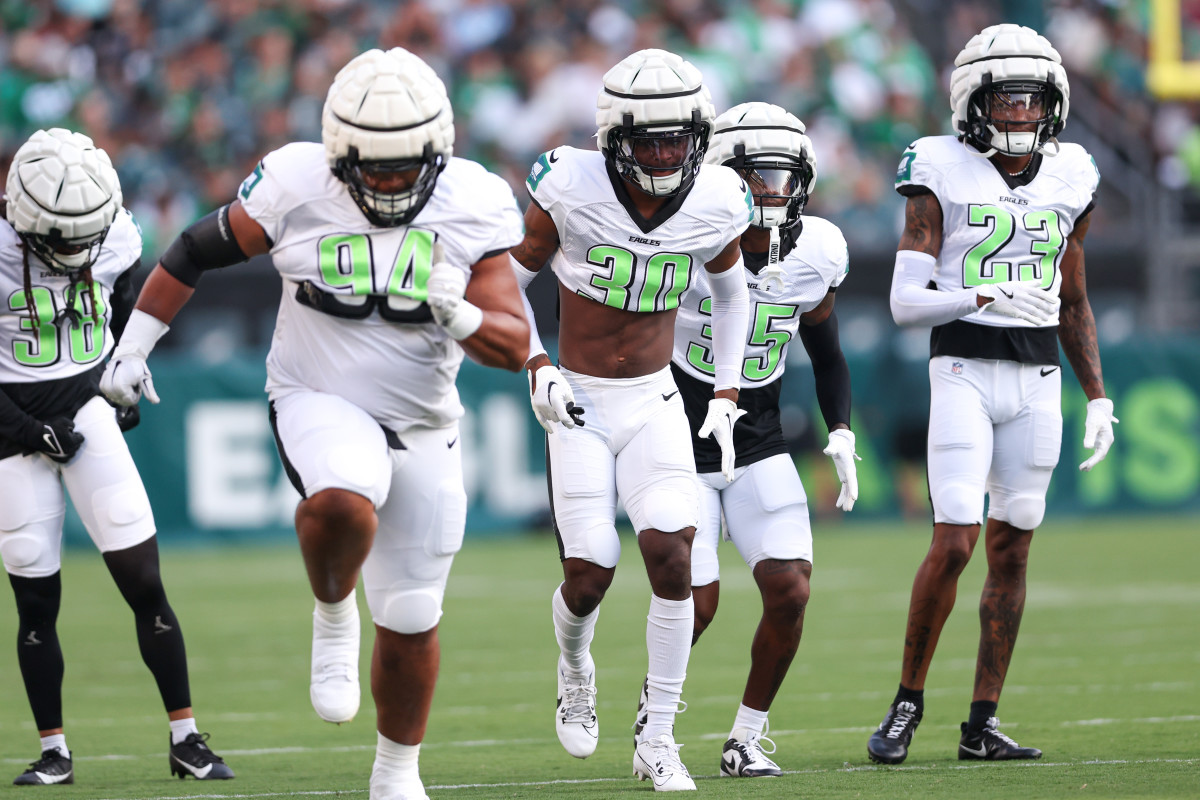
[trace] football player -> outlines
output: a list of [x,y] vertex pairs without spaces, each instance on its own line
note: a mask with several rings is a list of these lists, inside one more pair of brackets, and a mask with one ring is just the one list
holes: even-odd
[[[789,344],[798,334],[812,362],[818,399],[830,435],[825,453],[832,457],[842,486],[837,506],[849,512],[858,496],[854,434],[850,431],[851,377],[840,346],[833,300],[848,271],[847,243],[837,226],[819,217],[801,216],[817,179],[813,147],[800,120],[779,106],[757,102],[738,105],[719,116],[704,162],[732,167],[747,183],[754,198],[754,217],[740,240],[752,312],[741,375],[739,406],[746,413],[732,430],[736,453],[734,480],[728,483],[721,473],[721,451],[711,440],[693,435],[692,442],[700,485],[700,519],[692,551],[692,591],[695,604],[694,644],[715,616],[719,597],[718,546],[723,528],[751,570],[762,596],[763,612],[752,643],[750,673],[720,763],[721,774],[734,777],[774,776],[782,773],[764,749],[768,712],[800,643],[812,565],[812,540],[806,494],[787,449],[780,423],[780,393]],[[715,375],[711,321],[712,292],[702,272],[680,300],[671,369],[693,431],[702,426]],[[640,703],[635,735],[645,720]]]
[[191,226],[170,246],[148,279],[101,387],[118,404],[156,398],[145,359],[205,272],[269,253],[285,287],[267,365],[270,418],[285,471],[303,498],[296,511],[296,530],[315,601],[310,699],[320,718],[338,724],[350,721],[359,709],[359,624],[355,591],[359,571],[376,630],[371,685],[377,709],[378,743],[370,784],[370,800],[422,800],[426,795],[417,768],[439,664],[438,626],[450,566],[463,541],[467,500],[463,484],[459,420],[464,412],[454,383],[465,352],[483,364],[518,371],[528,356],[529,331],[506,252],[521,240],[521,216],[510,187],[475,162],[453,157],[453,114],[443,83],[426,62],[402,48],[365,51],[339,70],[323,109],[322,143],[291,143],[265,156],[241,187],[236,199]]
[[690,550],[697,520],[697,492],[688,421],[669,367],[676,311],[695,272],[706,271],[711,286],[714,381],[701,434],[713,434],[721,444],[725,474],[733,476],[732,438],[747,320],[747,294],[738,243],[752,210],[746,184],[730,168],[702,164],[715,113],[699,70],[673,53],[649,48],[629,55],[605,74],[598,98],[598,152],[561,147],[540,156],[526,182],[532,201],[525,215],[526,237],[514,251],[514,270],[524,288],[548,262],[558,282],[561,323],[558,342],[560,368],[554,366],[534,334],[527,368],[534,413],[547,432],[551,504],[565,579],[552,595],[552,615],[559,648],[556,729],[564,748],[579,759],[589,756],[597,746],[595,666],[590,650],[600,603],[613,578],[621,549],[614,518],[619,495],[634,527],[652,591],[647,627],[647,722],[632,757],[635,774],[652,780],[656,791],[695,790],[695,784],[680,759],[672,728],[688,662],[694,615],[690,576]]
[[955,136],[922,137],[905,150],[896,178],[896,190],[907,198],[905,227],[899,245],[891,291],[891,309],[897,324],[932,326],[930,364],[931,399],[927,448],[928,479],[934,513],[933,542],[913,580],[898,693],[868,745],[869,758],[879,763],[901,764],[923,713],[923,689],[939,636],[955,601],[957,580],[977,544],[988,498],[985,546],[988,569],[980,604],[981,635],[969,718],[962,724],[958,759],[1033,759],[1042,751],[1018,744],[999,730],[996,712],[1024,608],[1026,566],[1032,534],[1044,518],[1046,491],[1059,458],[1062,433],[1060,343],[1088,400],[1083,444],[1094,452],[1079,468],[1087,472],[1105,457],[1113,441],[1113,403],[1105,397],[1094,321],[1086,293],[1083,247],[1100,175],[1084,148],[1057,141],[1068,117],[1070,90],[1058,51],[1033,29],[1007,23],[984,29],[958,54],[950,82]]
[[183,636],[161,580],[154,520],[147,494],[121,433],[137,424],[137,406],[115,410],[98,392],[101,366],[125,328],[133,303],[132,277],[139,264],[143,238],[133,216],[124,208],[119,180],[107,154],[83,134],[56,128],[36,131],[17,151],[7,176],[4,218],[0,225],[0,471],[0,553],[14,593],[18,615],[18,661],[41,742],[41,757],[14,781],[17,786],[74,783],[73,759],[64,734],[61,691],[65,664],[56,629],[61,597],[61,543],[67,493],[125,600],[132,609],[140,652],[158,687],[170,724],[169,759],[172,774],[224,780],[235,775],[207,746],[208,733],[199,733],[193,714]]

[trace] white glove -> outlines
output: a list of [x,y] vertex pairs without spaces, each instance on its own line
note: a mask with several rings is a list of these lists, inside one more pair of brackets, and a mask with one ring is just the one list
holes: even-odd
[[709,401],[707,414],[698,432],[699,438],[706,438],[711,435],[720,447],[722,456],[722,472],[727,482],[732,482],[734,477],[736,454],[733,439],[733,429],[738,419],[748,412],[738,409],[734,402],[726,398],[714,398]]
[[139,399],[143,394],[153,405],[161,402],[154,388],[151,373],[144,358],[136,355],[120,356],[114,355],[107,365],[100,381],[100,391],[112,402],[122,406],[132,406],[138,403]]
[[831,457],[842,485],[836,506],[846,512],[851,511],[858,496],[858,484],[855,460],[863,460],[855,453],[855,434],[847,429],[838,429],[830,432],[828,445],[822,452]]
[[993,284],[987,284],[976,287],[977,294],[984,297],[992,298],[992,302],[985,304],[981,309],[1022,320],[1038,326],[1047,325],[1058,309],[1060,302],[1058,298],[1039,288],[1041,279],[1032,279],[1025,281],[1011,281]]
[[1079,466],[1079,470],[1087,472],[1105,458],[1114,440],[1113,424],[1120,421],[1113,416],[1113,402],[1107,398],[1098,398],[1088,402],[1083,443],[1085,448],[1093,449],[1093,454]]
[[575,404],[572,388],[557,368],[551,365],[545,365],[532,372],[527,371],[530,387],[532,408],[539,423],[547,433],[552,434],[556,431],[554,423],[558,422],[568,429],[585,425],[581,417],[584,412],[583,408]]
[[473,334],[482,325],[483,317],[480,309],[464,299],[467,279],[462,270],[441,260],[442,251],[440,243],[435,243],[434,250],[435,261],[427,281],[427,301],[434,319],[454,339],[461,340]]
[[160,400],[155,390],[146,361],[157,340],[169,330],[167,324],[144,311],[135,308],[126,324],[125,328],[100,380],[100,390],[111,402],[124,406],[136,405],[143,394],[151,403],[158,404]]

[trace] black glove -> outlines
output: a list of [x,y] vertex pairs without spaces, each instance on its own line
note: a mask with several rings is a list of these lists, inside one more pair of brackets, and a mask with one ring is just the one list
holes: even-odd
[[122,433],[128,432],[137,426],[140,422],[140,413],[139,406],[135,404],[131,406],[115,406],[116,420],[119,428]]
[[61,417],[45,422],[33,419],[25,428],[20,442],[26,449],[27,454],[37,452],[43,453],[58,463],[67,463],[72,459],[84,442],[84,436],[75,431],[73,420],[65,417]]

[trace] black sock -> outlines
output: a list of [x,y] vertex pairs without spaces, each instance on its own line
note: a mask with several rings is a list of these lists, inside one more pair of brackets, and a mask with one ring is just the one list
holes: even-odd
[[62,727],[62,699],[61,690],[64,672],[64,660],[56,630],[56,621],[60,607],[61,589],[61,574],[57,572],[50,576],[39,578],[30,578],[8,575],[14,592],[18,613],[17,649],[18,661],[37,729],[46,730]]
[[902,702],[910,702],[914,704],[918,712],[923,712],[923,700],[924,690],[911,690],[900,684],[893,705],[897,705]]
[[973,701],[970,705],[970,712],[967,727],[969,731],[976,732],[982,731],[985,727],[989,718],[995,717],[998,705],[996,702],[984,701]]

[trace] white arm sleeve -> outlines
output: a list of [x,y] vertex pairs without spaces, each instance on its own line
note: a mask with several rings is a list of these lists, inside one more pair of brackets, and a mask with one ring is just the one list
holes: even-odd
[[534,279],[538,273],[527,269],[509,253],[509,260],[520,289],[520,293],[526,317],[530,327],[530,348],[527,360],[546,352],[538,333],[535,316],[527,297],[527,288]]
[[743,261],[739,253],[738,261],[729,269],[723,272],[706,274],[712,294],[712,323],[715,370],[715,390],[740,388],[740,381],[749,322],[749,293],[745,282]]
[[890,295],[890,306],[895,322],[902,326],[938,326],[971,314],[978,310],[977,292],[973,289],[967,289],[945,292],[927,288],[937,260],[931,255],[911,250],[902,250],[897,253]]

